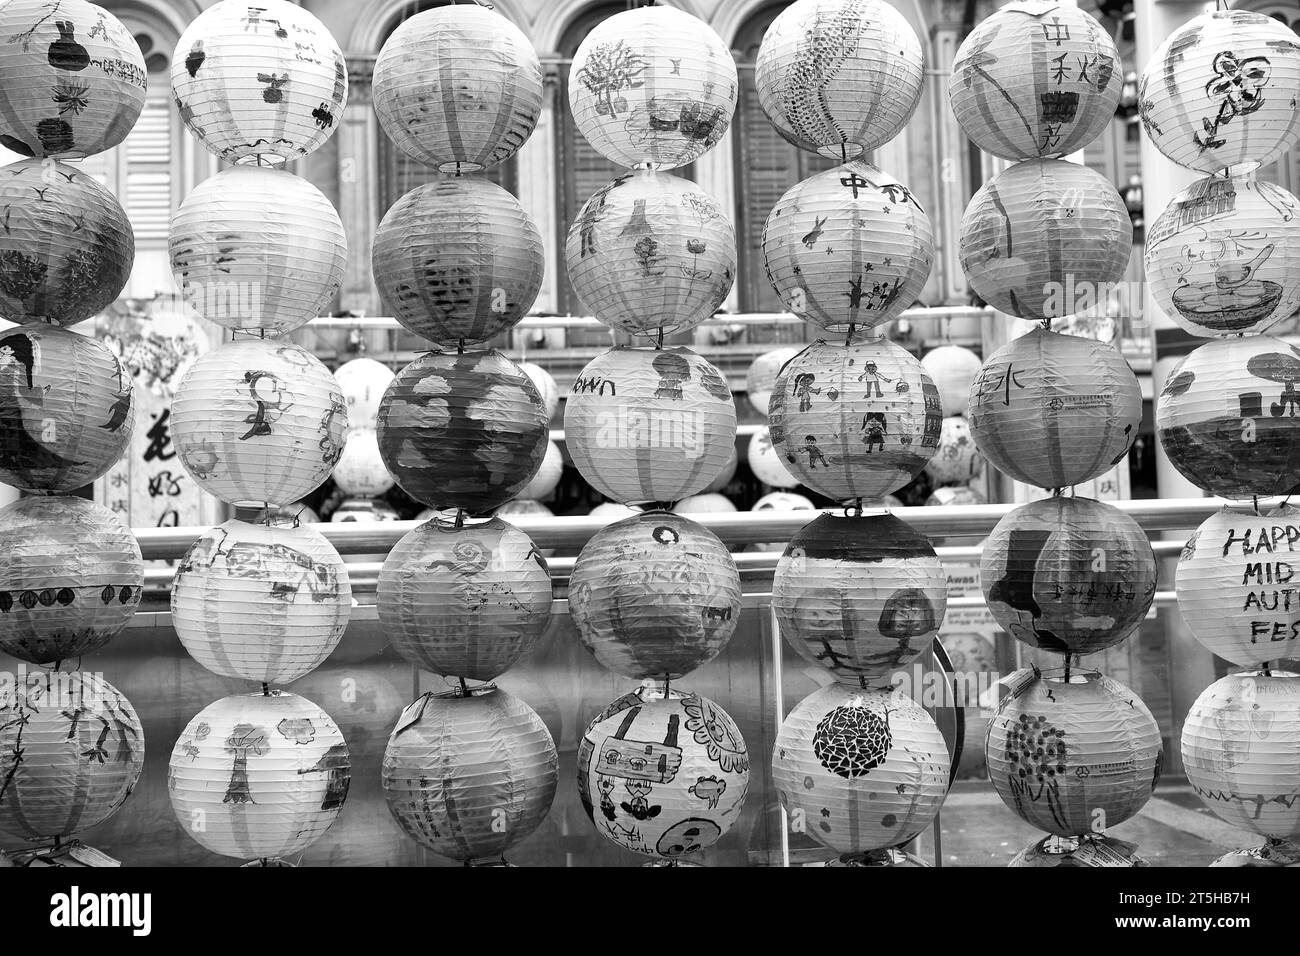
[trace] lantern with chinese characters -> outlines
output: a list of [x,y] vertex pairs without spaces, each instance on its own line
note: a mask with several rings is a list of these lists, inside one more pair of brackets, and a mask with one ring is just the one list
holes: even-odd
[[335,379],[344,397],[347,408],[349,429],[375,428],[380,402],[384,393],[395,377],[394,372],[385,364],[370,358],[360,357],[340,365],[334,372]]
[[328,714],[308,699],[284,691],[228,696],[209,705],[191,720],[174,745],[169,764],[168,787],[171,804],[181,828],[210,852],[240,859],[275,859],[299,853],[317,840],[336,820],[347,797],[351,776],[351,758],[344,737]]
[[524,361],[519,363],[520,368],[526,373],[533,382],[541,397],[546,410],[547,422],[552,421],[559,406],[560,396],[559,386],[551,373],[541,366],[532,362]]
[[563,454],[556,442],[548,440],[545,453],[539,470],[529,483],[522,488],[518,494],[519,499],[540,500],[548,497],[554,493],[561,479],[564,467]]
[[1105,176],[1083,165],[1061,160],[1028,160],[1009,167],[984,184],[967,205],[961,225],[959,256],[962,268],[975,292],[996,309],[1025,319],[1042,320],[1076,314],[1085,295],[1090,307],[1096,303],[1099,290],[1122,280],[1129,261],[1132,236],[1130,216],[1116,189]]
[[604,836],[623,847],[645,855],[673,861],[695,861],[727,832],[737,819],[749,785],[750,759],[738,726],[715,702],[694,693],[672,690],[665,696],[661,690],[642,687],[612,702],[591,721],[580,743],[577,756],[579,795],[590,819]]
[[466,863],[500,858],[505,851],[527,837],[540,825],[551,808],[557,787],[558,756],[551,734],[539,716],[526,703],[498,688],[475,688],[468,696],[426,695],[405,708],[389,740],[383,757],[382,780],[387,803],[394,818],[409,836],[431,851]]
[[341,285],[347,253],[346,239],[339,215],[324,194],[305,179],[282,170],[239,166],[223,170],[197,186],[172,216],[168,239],[172,272],[187,303],[204,318],[230,329],[264,330],[275,335],[294,330],[327,311]]
[[502,15],[476,4],[457,4],[420,12],[404,20],[385,41],[374,65],[373,94],[375,109],[384,132],[407,156],[443,172],[472,172],[500,164],[515,154],[532,133],[540,115],[543,96],[543,78],[539,57],[522,31]]
[[741,589],[737,568],[726,546],[708,529],[690,519],[660,510],[637,514],[604,527],[589,539],[575,562],[569,585],[569,608],[583,644],[603,666],[629,678],[679,678],[716,656],[731,638],[739,622]]
[[349,497],[375,498],[385,494],[394,486],[394,480],[386,469],[379,450],[377,433],[374,428],[350,428],[347,433],[346,445],[331,475],[336,487]]
[[982,470],[983,458],[978,449],[970,425],[963,416],[946,416],[942,421],[936,452],[924,466],[925,472],[936,485],[967,482],[979,476]]
[[481,343],[516,324],[532,306],[542,283],[544,263],[541,235],[517,199],[490,181],[473,177],[443,177],[407,192],[387,211],[375,234],[371,259],[376,286],[395,318],[409,331],[444,347]]
[[1077,672],[1067,678],[1022,670],[1008,679],[1015,690],[1001,702],[989,726],[986,749],[989,776],[1004,804],[1037,829],[1060,836],[1079,836],[1111,828],[1135,815],[1149,799],[1159,780],[1163,756],[1160,729],[1146,705],[1126,685],[1095,672]]
[[746,375],[746,397],[751,406],[764,417],[767,415],[771,394],[778,375],[784,366],[802,351],[802,346],[787,346],[761,354],[751,364]]
[[769,279],[788,311],[834,333],[875,328],[894,319],[915,301],[929,277],[935,255],[930,221],[908,188],[892,175],[857,159],[802,180],[785,193],[772,209],[763,229],[762,250]]
[[257,7],[233,0],[222,0],[206,8],[181,35],[171,64],[171,90],[183,122],[207,149],[228,162],[276,165],[303,157],[318,148],[334,131],[346,106],[348,85],[347,69],[341,49],[322,22],[308,10],[286,0],[259,0]]
[[747,449],[747,463],[754,476],[767,487],[790,489],[797,488],[801,480],[792,473],[785,462],[781,451],[774,446],[769,428],[764,425],[751,435]]
[[784,367],[773,391],[769,412],[770,437],[790,472],[810,488],[837,501],[880,497],[904,486],[920,472],[937,448],[942,421],[937,389],[919,361],[904,348],[886,339],[860,338],[843,345],[817,341]]
[[981,454],[1001,471],[1022,482],[1049,489],[1078,485],[1104,474],[1125,458],[1137,435],[1142,416],[1142,395],[1137,379],[1117,347],[1093,339],[1050,332],[1040,327],[1015,339],[989,357],[970,392],[970,429]]
[[240,339],[213,350],[196,360],[181,380],[172,405],[171,433],[180,462],[199,485],[223,500],[236,505],[288,504],[301,498],[323,483],[342,453],[347,421],[347,410],[337,383],[323,364],[300,345],[273,339]]
[[929,350],[920,361],[938,388],[943,416],[966,415],[971,387],[979,375],[981,367],[980,357],[969,349],[957,346],[945,345]]

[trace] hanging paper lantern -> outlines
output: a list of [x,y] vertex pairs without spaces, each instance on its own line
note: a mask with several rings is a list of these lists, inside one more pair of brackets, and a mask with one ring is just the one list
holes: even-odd
[[972,350],[957,346],[944,345],[930,350],[921,359],[921,363],[934,382],[939,393],[942,412],[945,417],[966,414],[971,388],[981,371],[981,359]]
[[738,87],[737,67],[725,43],[707,23],[672,6],[639,7],[607,18],[593,28],[575,52],[568,83],[569,110],[579,131],[602,156],[626,168],[649,162],[664,170],[687,165],[715,145],[725,133],[736,107]]
[[292,524],[299,524],[320,523],[320,518],[315,510],[301,502],[297,502],[293,504],[260,509],[252,519],[252,523],[267,523],[269,517],[271,521]]
[[339,215],[325,195],[305,179],[281,170],[242,166],[224,169],[195,188],[172,216],[168,239],[172,272],[187,303],[204,318],[230,329],[265,330],[276,335],[291,331],[327,312],[341,286],[347,255],[347,242]]
[[520,368],[528,375],[536,387],[545,407],[548,423],[553,419],[559,406],[560,398],[560,392],[558,384],[550,372],[536,363],[524,361],[519,363]]
[[376,428],[379,405],[384,393],[395,378],[394,372],[384,363],[365,357],[360,357],[349,361],[339,366],[334,373],[335,380],[344,397],[347,408],[349,430]]
[[1061,160],[1029,160],[1010,166],[983,185],[967,205],[961,224],[959,254],[962,269],[975,292],[993,307],[1016,317],[1038,320],[1063,317],[1080,311],[1085,296],[1088,307],[1094,307],[1100,294],[1123,279],[1129,260],[1132,236],[1130,215],[1114,186],[1105,176],[1083,165]]
[[622,847],[647,855],[676,861],[697,859],[723,836],[737,820],[749,785],[750,760],[742,735],[732,718],[713,701],[693,693],[671,690],[666,697],[660,689],[642,687],[615,700],[591,721],[580,743],[577,757],[579,795],[587,814],[602,834]]
[[590,517],[607,518],[617,520],[643,513],[641,508],[614,502],[604,502],[594,507],[589,513]]
[[736,446],[733,442],[727,461],[723,468],[709,485],[704,489],[706,493],[721,493],[730,485],[734,478],[739,464],[739,458]]
[[935,253],[931,223],[909,189],[895,177],[858,159],[810,177],[792,187],[777,201],[763,227],[762,248],[768,278],[787,309],[798,317],[834,332],[872,329],[891,321],[914,303],[929,277]]
[[[509,501],[500,506],[495,512],[495,516],[499,517],[520,516],[554,516],[554,512],[546,505],[537,500],[525,499],[520,498]],[[549,557],[552,551],[541,551],[544,556]]]
[[904,16],[883,0],[800,0],[783,10],[767,29],[757,55],[754,80],[762,109],[782,137],[796,146],[835,159],[852,159],[895,138],[921,102],[924,60],[920,40]]
[[122,142],[135,124],[146,99],[147,75],[142,51],[129,30],[105,8],[82,0],[61,0],[53,5],[46,0],[12,0],[0,6],[0,146],[26,156],[79,159],[108,150]]
[[970,393],[970,430],[981,454],[999,470],[1022,482],[1049,489],[1079,485],[1103,474],[1125,459],[1137,435],[1142,416],[1142,395],[1137,379],[1117,347],[1093,339],[1050,332],[1039,327],[1003,346],[988,359]]
[[716,656],[729,641],[739,622],[741,589],[737,568],[726,546],[711,531],[689,519],[663,511],[651,511],[626,518],[604,528],[591,537],[578,556],[569,581],[569,608],[582,643],[605,668],[630,678],[678,679]]
[[1300,137],[1300,117],[1293,103],[1300,95],[1300,44],[1287,24],[1263,13],[1234,9],[1209,11],[1191,19],[1166,38],[1149,60],[1138,89],[1140,117],[1153,144],[1168,158],[1181,165],[1207,173],[1242,163],[1267,164],[1287,151]]
[[905,695],[832,684],[815,691],[794,708],[781,725],[773,752],[773,780],[786,813],[802,817],[805,832],[822,844],[843,853],[901,846],[929,828],[947,794],[951,762],[947,746],[936,724],[920,705]]
[[752,407],[762,415],[766,417],[773,387],[783,366],[802,351],[803,346],[789,346],[766,352],[756,358],[750,366],[746,376],[746,397]]
[[935,484],[941,484],[966,482],[978,477],[982,470],[983,458],[976,445],[970,424],[961,415],[943,418],[936,452],[924,466],[925,472]]
[[861,338],[844,345],[817,341],[784,367],[775,385],[769,411],[770,437],[790,472],[811,489],[838,501],[880,497],[909,483],[932,457],[938,445],[942,423],[937,389],[919,361],[903,348],[887,339]]
[[568,452],[583,477],[605,496],[623,502],[672,502],[704,490],[724,467],[736,438],[736,408],[728,383],[714,366],[688,348],[644,349],[616,347],[597,356],[580,373],[566,402],[564,420]]
[[411,158],[444,172],[477,171],[500,164],[515,154],[532,133],[540,115],[544,89],[540,59],[525,35],[510,20],[488,8],[467,4],[422,11],[404,20],[386,40],[375,62],[372,91],[379,122],[390,139]]
[[925,502],[925,507],[948,507],[982,505],[987,504],[987,500],[983,494],[974,488],[963,485],[951,485],[937,488],[928,496]]
[[995,11],[975,26],[958,49],[947,91],[953,112],[965,133],[982,150],[1012,160],[1063,156],[1083,149],[1103,132],[1114,117],[1124,82],[1123,64],[1110,34],[1089,12],[1058,0],[1023,0]]
[[792,474],[785,462],[781,453],[773,444],[769,428],[764,425],[751,436],[747,450],[747,463],[754,476],[767,487],[791,489],[799,486],[800,480]]
[[563,454],[556,442],[548,440],[542,462],[536,475],[518,493],[519,498],[538,500],[548,497],[554,493],[560,482],[564,467]]
[[205,147],[225,161],[273,166],[305,156],[319,147],[333,133],[347,103],[348,75],[342,51],[323,23],[309,11],[287,0],[260,0],[255,8],[235,0],[222,0],[204,10],[181,35],[171,64],[171,90],[182,120]]
[[391,314],[409,331],[443,347],[480,343],[517,324],[532,307],[543,279],[544,256],[540,233],[516,198],[489,180],[472,177],[439,178],[405,194],[386,213],[375,234],[371,258],[374,279]]
[[114,687],[92,671],[31,673],[0,695],[0,752],[3,756],[0,792],[0,831],[27,842],[60,838],[94,827],[112,816],[130,795],[143,769],[145,744],[142,725],[130,702]]
[[174,746],[169,763],[168,787],[171,804],[181,828],[210,852],[240,859],[280,858],[299,853],[316,841],[335,822],[347,797],[352,774],[349,749],[336,724],[326,712],[306,698],[279,691],[225,697],[209,705],[189,722]]
[[738,511],[735,504],[722,494],[714,493],[707,493],[688,497],[677,502],[672,509],[673,513],[685,515],[690,514],[726,513]]
[[394,521],[400,520],[399,513],[384,501],[377,499],[360,499],[354,498],[346,500],[335,509],[330,518],[330,523],[346,523],[350,522],[367,523]]
[[986,755],[990,778],[1004,803],[1033,827],[1061,836],[1079,836],[1108,829],[1135,815],[1146,803],[1158,783],[1162,762],[1162,741],[1156,721],[1141,699],[1122,683],[1095,672],[1074,673],[1069,680],[1054,676],[1035,677],[1030,670],[1021,670],[1009,679],[1016,689],[1002,701],[989,726]]
[[380,574],[377,595],[380,621],[394,650],[413,665],[445,675],[487,681],[505,672],[538,641],[550,619],[552,595],[549,568],[529,537],[500,518],[456,527],[435,517],[406,534],[387,556]]
[[1035,842],[1021,851],[1007,864],[1008,868],[1056,868],[1144,867],[1151,865],[1136,853],[1136,845],[1101,834],[1089,834],[1078,837],[1049,836]]
[[387,493],[394,486],[394,480],[385,467],[379,448],[377,433],[374,428],[349,428],[343,453],[336,464],[331,475],[337,488],[347,497],[368,498],[377,498]]
[[199,485],[220,499],[236,505],[288,504],[318,488],[342,455],[348,413],[336,380],[317,358],[297,344],[269,339],[241,339],[212,350],[196,360],[177,386],[171,413],[171,433],[180,462]]
[[759,498],[750,510],[755,511],[782,511],[815,510],[815,506],[811,500],[802,495],[785,492],[771,492]]
[[433,852],[465,862],[497,858],[538,828],[551,808],[557,787],[558,755],[551,735],[540,717],[526,703],[497,688],[476,688],[469,696],[425,695],[404,710],[384,752],[382,778],[387,804],[397,822],[409,836]]

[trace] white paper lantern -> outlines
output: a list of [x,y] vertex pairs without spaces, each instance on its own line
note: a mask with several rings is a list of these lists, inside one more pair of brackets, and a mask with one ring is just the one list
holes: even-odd
[[532,380],[544,404],[548,422],[554,419],[555,414],[558,409],[560,400],[560,392],[558,384],[550,372],[538,364],[526,361],[522,361],[518,364]]
[[964,347],[945,345],[929,350],[920,360],[938,390],[943,416],[966,415],[972,385],[980,374],[981,360],[977,354]]
[[764,426],[751,435],[747,450],[747,463],[754,476],[767,487],[789,489],[797,488],[800,483],[799,478],[793,475],[783,459],[782,453],[773,444],[769,428]]
[[924,466],[925,472],[935,484],[964,483],[978,477],[982,471],[983,459],[977,447],[971,427],[965,418],[959,415],[944,418],[935,454]]
[[[522,516],[554,516],[554,512],[546,505],[538,501],[529,499],[514,499],[503,504],[496,510],[495,515],[499,517]],[[545,557],[550,557],[553,552],[548,549],[541,552]]]
[[928,496],[925,502],[925,507],[947,507],[981,505],[988,503],[984,495],[974,488],[963,485],[950,485],[937,488]]
[[641,508],[620,503],[612,502],[605,502],[597,505],[589,512],[589,516],[601,518],[610,518],[614,520],[619,520],[642,513]]
[[360,498],[377,498],[387,493],[395,483],[385,466],[380,453],[376,430],[372,428],[349,428],[343,453],[336,464],[331,475],[336,486],[345,496]]
[[347,408],[349,429],[371,428],[376,428],[379,405],[384,393],[395,377],[395,373],[385,364],[370,358],[360,357],[342,364],[334,371],[334,377],[344,397]]
[[[330,523],[374,523],[400,520],[400,516],[393,507],[381,500],[352,498],[344,501],[332,512]],[[350,555],[344,559],[346,563],[363,563],[369,559],[359,556]]]
[[750,510],[755,511],[786,511],[815,510],[815,506],[811,500],[802,495],[785,492],[771,492],[759,498],[754,504]]
[[788,346],[764,353],[756,358],[751,364],[746,376],[746,397],[751,406],[766,418],[772,390],[781,368],[802,351],[803,346]]
[[558,486],[563,474],[564,465],[563,454],[556,442],[548,440],[546,450],[540,468],[528,484],[521,489],[517,497],[536,501],[547,498],[553,494]]
[[681,500],[674,505],[672,511],[677,514],[694,514],[727,513],[738,511],[735,504],[722,494],[714,493],[707,493],[691,496]]

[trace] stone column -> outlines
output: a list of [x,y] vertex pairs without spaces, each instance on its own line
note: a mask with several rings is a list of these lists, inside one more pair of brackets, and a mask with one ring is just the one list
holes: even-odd
[[337,132],[338,147],[339,212],[345,228],[348,242],[348,255],[340,297],[340,308],[364,314],[374,314],[381,308],[370,270],[370,251],[375,229],[380,218],[379,201],[378,137],[380,133],[377,117],[373,109],[371,93],[374,55],[348,55],[349,101]]

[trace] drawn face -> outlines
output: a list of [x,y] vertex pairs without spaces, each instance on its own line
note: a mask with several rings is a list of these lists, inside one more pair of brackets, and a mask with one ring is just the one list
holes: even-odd
[[656,847],[657,852],[662,856],[673,859],[694,855],[717,841],[722,835],[721,828],[711,820],[695,818],[682,821],[665,831],[658,841]]

